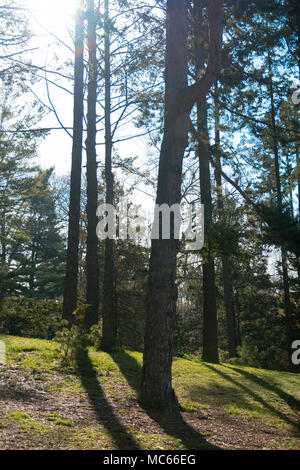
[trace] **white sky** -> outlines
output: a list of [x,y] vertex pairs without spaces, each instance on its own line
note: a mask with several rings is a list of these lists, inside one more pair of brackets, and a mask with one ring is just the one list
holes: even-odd
[[[71,51],[63,47],[59,50],[54,46],[55,40],[51,33],[71,45],[72,44],[68,28],[72,31],[73,27],[76,0],[22,0],[24,5],[32,10],[30,15],[31,19],[31,28],[35,35],[34,42],[34,46],[39,48],[30,55],[33,64],[44,67],[45,66],[52,70],[54,67],[49,64],[53,53],[57,53],[60,59],[63,54],[63,60],[72,60],[72,55]],[[54,166],[57,174],[64,174],[70,171],[72,140],[63,130],[52,131],[39,148],[40,163],[42,167],[46,168],[50,166]],[[73,107],[72,96],[52,85],[49,88],[51,98],[56,109],[63,122],[64,126],[68,127],[72,127],[72,111]],[[40,127],[59,127],[59,123],[52,112],[40,122]],[[44,80],[34,90],[41,99],[47,104],[48,102],[46,86]],[[57,79],[55,75],[48,76],[51,80],[56,81]],[[71,82],[70,89],[72,89]]]
[[[57,48],[54,35],[72,47],[72,35],[74,28],[74,17],[76,5],[76,0],[24,0],[19,3],[31,10],[31,29],[35,33],[34,46],[39,48],[25,57],[31,59],[33,64],[53,70],[53,58],[56,53],[59,65],[65,61],[73,61],[73,52],[64,46]],[[57,176],[70,172],[71,163],[72,139],[62,130],[53,130],[39,148],[39,163],[44,169],[54,165]],[[73,115],[73,97],[66,92],[50,84],[49,89],[51,100],[62,122],[65,127],[72,127]],[[125,158],[138,155],[142,158],[141,164],[145,166],[145,159],[148,149],[146,143],[146,138],[138,138],[118,145],[119,154]],[[155,200],[146,196],[143,192],[136,190],[134,196],[135,202],[146,206],[147,210],[151,210]],[[46,85],[44,79],[34,90],[42,101],[49,105]],[[59,127],[55,114],[51,113],[39,123],[39,127]],[[49,74],[48,78],[66,87],[72,92],[74,83],[62,80],[58,76]],[[98,161],[104,161],[104,147],[97,146]],[[121,135],[125,136],[133,134],[132,130],[127,127],[122,130]],[[126,184],[126,177],[121,178],[121,182]],[[141,185],[141,190],[150,191]],[[137,130],[137,134],[143,131]],[[86,157],[83,152],[83,160]]]

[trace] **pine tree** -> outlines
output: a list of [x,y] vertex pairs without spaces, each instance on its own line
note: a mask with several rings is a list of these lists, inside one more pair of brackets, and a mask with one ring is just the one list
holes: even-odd
[[[103,323],[103,334],[101,348],[106,351],[113,349],[116,343],[117,331],[117,320],[115,282],[114,240],[108,237],[105,241],[104,277],[103,281],[104,283],[102,309]],[[104,56],[105,69],[104,73],[105,77],[105,174],[106,196],[106,204],[114,205],[114,177],[112,171],[112,152],[113,148],[112,141],[111,108],[111,63],[110,44],[111,40],[109,10],[109,0],[105,0],[104,23],[105,45],[105,58]]]
[[96,54],[97,50],[96,29],[97,24],[94,4],[94,0],[87,0],[87,31],[89,58],[88,65],[88,88],[87,135],[86,143],[87,159],[87,243],[86,266],[87,287],[86,290],[86,300],[88,307],[85,320],[87,327],[91,326],[98,323],[99,291],[99,279],[98,254],[97,250],[98,242],[96,231],[97,223],[97,201],[98,197],[96,147],[96,125],[97,117],[96,113],[97,93],[97,71],[98,67]]
[[63,316],[71,325],[73,321],[72,315],[76,308],[77,302],[78,262],[79,234],[80,204],[81,178],[82,152],[83,128],[83,114],[84,110],[83,99],[83,81],[84,69],[83,58],[84,36],[84,17],[82,1],[79,1],[76,17],[75,40],[75,65],[74,78],[75,82],[74,87],[74,112],[72,159],[70,191],[69,221],[68,236],[67,264],[66,271],[64,295]]
[[[218,1],[211,2],[208,13],[210,26],[210,32],[209,59],[205,76],[193,85],[189,86],[187,81],[188,63],[188,50],[187,46],[188,30],[187,2],[180,0],[168,0],[167,5],[166,64],[165,85],[165,110],[164,133],[161,149],[156,204],[167,204],[170,208],[174,204],[179,204],[181,196],[182,161],[188,141],[189,115],[194,104],[206,94],[212,84],[216,79],[220,63],[222,36],[222,3]],[[166,408],[174,402],[174,395],[171,370],[173,347],[173,332],[176,314],[177,291],[176,280],[176,261],[178,249],[178,242],[174,237],[174,225],[171,231],[173,235],[170,240],[152,240],[149,276],[149,294],[142,381],[140,396],[140,400],[143,405],[156,408]]]

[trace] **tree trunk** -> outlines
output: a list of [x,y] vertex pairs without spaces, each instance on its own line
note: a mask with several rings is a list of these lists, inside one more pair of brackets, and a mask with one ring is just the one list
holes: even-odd
[[29,292],[31,297],[34,297],[35,278],[36,264],[36,248],[34,240],[31,247],[30,265],[29,284]]
[[[283,207],[283,202],[281,185],[280,164],[279,160],[278,141],[276,121],[276,116],[274,100],[274,96],[272,76],[273,76],[272,69],[272,64],[270,52],[268,50],[268,59],[269,81],[269,89],[271,104],[272,131],[273,137],[273,144],[274,162],[276,186],[277,204],[280,211]],[[281,247],[282,269],[282,273],[284,297],[284,305],[286,329],[287,345],[288,358],[291,368],[293,368],[291,361],[291,355],[292,351],[291,347],[294,340],[297,339],[294,335],[292,312],[292,306],[290,296],[289,280],[288,273],[287,254],[285,249]]]
[[[300,220],[300,171],[298,171],[297,182],[297,188],[298,206],[298,217]],[[300,160],[299,155],[298,142],[296,142],[296,163],[298,170],[300,167]],[[297,268],[298,284],[300,287],[300,261],[298,257],[297,262]]]
[[[142,379],[140,397],[141,403],[148,407],[163,409],[171,405],[175,399],[172,383],[171,369],[173,350],[173,330],[175,321],[177,297],[176,274],[176,260],[178,249],[178,241],[173,238],[168,240],[152,240],[149,273],[148,296],[148,306]],[[168,0],[167,5],[167,35],[165,93],[165,111],[164,134],[161,150],[160,158],[156,204],[166,203],[170,207],[174,204],[179,204],[181,199],[181,183],[183,155],[188,141],[188,113],[177,109],[177,100],[179,92],[187,86],[187,0]]]
[[288,188],[289,196],[289,201],[291,217],[294,222],[295,220],[295,215],[293,197],[293,189],[290,183],[291,181],[292,169],[288,153],[287,151],[286,158],[286,175],[288,180],[288,184],[289,190]]
[[[298,171],[297,183],[297,187],[298,205],[298,217],[300,217],[300,174]],[[297,143],[296,144],[296,162],[297,168],[300,168],[300,162],[299,151]]]
[[241,321],[240,314],[240,310],[239,297],[237,293],[236,294],[236,329],[237,345],[240,346],[242,345],[241,336],[241,324],[240,326]]
[[[110,351],[115,347],[117,334],[117,318],[115,296],[115,278],[114,255],[114,240],[107,238],[105,241],[104,279],[103,302],[102,306],[103,326],[102,342],[101,346],[104,351]],[[105,40],[105,171],[106,193],[106,204],[114,205],[114,177],[112,171],[112,148],[111,111],[111,88],[110,45],[109,16],[109,0],[105,0],[104,26]]]
[[[164,132],[160,157],[156,205],[166,204],[170,207],[174,204],[179,204],[181,199],[181,185],[183,157],[188,141],[189,115],[193,106],[209,89],[211,85],[215,80],[220,67],[222,36],[222,2],[218,0],[211,2],[208,8],[208,12],[210,32],[210,46],[209,59],[205,75],[193,85],[187,87],[187,47],[188,25],[187,14],[188,0],[167,0],[166,62],[165,85],[165,111]],[[172,386],[172,375],[171,371],[173,348],[173,331],[176,313],[176,306],[178,294],[176,283],[176,265],[178,249],[178,241],[174,236],[174,220],[173,220],[170,239],[166,240],[161,237],[157,240],[152,239],[150,260],[148,290],[148,303],[144,355],[140,398],[140,402],[144,406],[162,410],[171,407],[176,403],[175,395]]]
[[[223,288],[224,292],[224,298],[226,317],[227,328],[228,348],[229,358],[237,357],[237,349],[238,343],[237,339],[236,324],[235,312],[233,298],[233,290],[231,277],[232,265],[229,257],[224,251],[221,255]],[[218,101],[218,86],[216,85],[215,94],[216,92],[215,107],[215,137],[216,159],[216,163],[217,167],[215,171],[215,175],[217,190],[217,201],[218,211],[220,219],[224,218],[224,210],[222,186],[222,179],[221,175],[222,167],[221,155],[220,136],[220,121]]]
[[70,326],[73,322],[74,318],[72,314],[76,308],[77,302],[78,262],[79,236],[80,204],[81,182],[82,149],[83,129],[83,112],[84,107],[83,102],[83,75],[84,71],[83,58],[84,30],[84,21],[82,3],[80,0],[76,18],[75,43],[74,99],[73,130],[72,163],[71,172],[70,192],[69,215],[68,242],[64,295],[63,310],[63,316],[68,322]]
[[[217,313],[214,258],[211,255],[209,245],[210,243],[208,239],[208,254],[207,258],[203,259],[203,352],[202,357],[204,362],[219,363],[218,353]],[[205,236],[209,236],[210,228],[212,224],[212,203],[211,190],[210,169],[208,155],[209,150],[207,144],[208,140],[207,121],[206,96],[197,104],[197,113],[198,133],[204,138],[202,146],[199,142],[198,149],[200,177],[201,202],[204,206],[204,214]]]
[[[203,259],[203,352],[202,356],[204,361],[214,363],[219,363],[218,353],[217,312],[214,258],[211,256],[209,247],[210,243],[208,239],[208,255],[206,259]],[[204,206],[205,239],[209,236],[210,228],[213,221],[212,199],[211,192],[211,180],[209,160],[209,138],[207,126],[207,107],[206,94],[197,103],[197,129],[198,133],[202,138],[198,145],[198,151],[200,178],[200,182],[201,202]],[[203,7],[201,3],[197,1],[194,8],[195,20],[194,32],[196,65],[196,76],[203,70],[205,63],[205,53],[203,43],[200,39],[202,35],[200,26],[203,21]]]
[[0,233],[1,231],[1,238],[0,236],[1,242],[1,266],[4,267],[6,266],[7,250],[7,242],[6,223],[6,214],[4,210],[1,215],[1,228]]
[[88,83],[88,101],[86,151],[87,155],[87,243],[86,266],[87,285],[86,290],[86,301],[89,306],[86,313],[85,323],[88,328],[98,323],[99,284],[98,267],[98,240],[96,232],[97,222],[97,195],[98,191],[97,182],[96,140],[96,118],[97,84],[96,31],[96,17],[95,13],[94,0],[87,0],[87,30],[89,58]]

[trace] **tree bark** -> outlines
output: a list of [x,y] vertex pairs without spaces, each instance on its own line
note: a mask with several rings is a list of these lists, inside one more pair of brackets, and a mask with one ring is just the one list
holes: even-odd
[[[117,328],[117,317],[115,295],[115,277],[114,254],[114,239],[107,238],[105,242],[104,279],[102,312],[103,322],[103,328],[101,348],[105,351],[110,351],[116,346]],[[106,204],[114,205],[114,177],[112,171],[112,147],[111,110],[111,87],[110,44],[109,9],[109,0],[105,0],[104,26],[105,42],[105,172],[106,194]]]
[[[283,205],[283,201],[281,183],[280,167],[276,119],[273,84],[272,78],[273,74],[272,69],[272,62],[270,52],[268,50],[268,60],[269,82],[269,92],[271,103],[271,109],[272,129],[274,161],[276,188],[277,203],[279,210],[282,211]],[[291,362],[291,357],[292,351],[291,347],[294,340],[297,339],[294,335],[293,321],[292,316],[292,307],[290,295],[289,281],[288,270],[287,253],[285,249],[281,247],[282,269],[282,273],[284,297],[284,305],[286,329],[288,359],[291,367],[293,370],[293,366]]]
[[[208,257],[203,260],[203,350],[202,357],[204,362],[219,363],[218,352],[217,315],[215,276],[215,270],[214,259],[211,255],[208,240]],[[208,142],[207,117],[207,112],[206,95],[197,103],[197,121],[198,133],[203,135],[203,144],[198,144],[199,169],[200,173],[200,182],[201,202],[204,206],[205,237],[209,236],[209,232],[213,221],[210,172],[209,160],[208,156],[209,150],[206,142]]]
[[0,230],[1,234],[0,238],[1,242],[1,266],[4,267],[6,266],[7,252],[7,240],[6,221],[6,213],[4,210],[1,215],[1,228]]
[[81,183],[82,148],[83,132],[83,117],[84,109],[83,100],[84,96],[83,89],[83,75],[84,71],[83,56],[84,32],[84,22],[82,1],[79,1],[76,19],[75,38],[75,42],[74,99],[73,126],[72,164],[71,171],[70,194],[69,213],[68,240],[66,268],[63,309],[63,316],[68,322],[70,326],[73,322],[74,318],[72,314],[75,310],[77,305],[78,263],[79,237],[80,203]]
[[98,192],[97,181],[96,141],[96,118],[97,84],[96,31],[96,17],[95,13],[94,0],[87,0],[87,28],[89,57],[88,86],[87,136],[86,143],[87,165],[87,243],[86,266],[87,285],[86,290],[86,301],[89,306],[86,312],[85,323],[88,328],[98,323],[99,284],[98,265],[98,240],[96,232],[97,222],[97,196]]
[[[174,204],[179,204],[181,199],[181,185],[183,156],[188,142],[189,114],[194,104],[206,91],[217,77],[212,71],[218,71],[218,64],[220,64],[222,28],[220,24],[222,8],[222,1],[211,2],[209,9],[209,16],[211,37],[210,46],[210,57],[207,68],[208,76],[197,82],[197,87],[187,87],[187,41],[188,31],[187,10],[188,4],[187,0],[167,0],[166,66],[165,81],[165,111],[164,132],[160,157],[156,204],[166,204],[170,207]],[[173,333],[176,311],[176,304],[178,295],[176,283],[176,265],[178,249],[178,240],[171,236],[169,240],[160,239],[152,240],[150,260],[148,290],[148,303],[144,355],[140,397],[140,401],[143,406],[162,410],[171,407],[177,403],[172,385],[172,375],[171,371],[173,350]],[[174,236],[174,225],[171,231]]]
[[[300,217],[300,175],[298,171],[297,184],[297,188],[298,206],[298,217]],[[297,168],[300,168],[300,162],[299,151],[297,143],[296,144],[296,162]]]
[[[300,220],[300,173],[298,170],[297,185],[297,189],[298,207],[298,217]],[[297,168],[300,168],[300,160],[299,155],[298,142],[296,142],[296,164]],[[298,258],[297,260],[297,268],[298,284],[300,287],[300,261]]]
[[[174,392],[172,386],[171,370],[173,349],[173,333],[176,311],[177,294],[176,277],[176,260],[178,248],[178,241],[174,239],[164,240],[152,240],[149,273],[148,298],[148,304],[143,369],[140,398],[142,404],[152,408],[167,408],[174,400]],[[188,112],[176,111],[178,95],[187,85],[187,0],[167,0],[167,35],[165,93],[165,111],[164,134],[161,150],[160,158],[156,204],[166,203],[170,206],[180,203],[181,195],[181,180],[183,155],[188,142]]]
[[[227,328],[228,348],[229,358],[237,357],[237,349],[238,343],[237,339],[236,324],[235,312],[233,298],[233,289],[231,277],[232,265],[229,257],[224,251],[221,255],[223,288],[224,292],[224,298],[226,317]],[[217,200],[218,212],[221,220],[224,216],[224,209],[222,185],[222,179],[221,172],[222,168],[220,138],[220,120],[218,100],[218,87],[216,84],[215,96],[216,94],[215,105],[215,138],[216,160],[217,166],[215,170],[215,175],[217,190]]]
[[[204,361],[214,363],[219,363],[218,352],[217,313],[214,258],[210,255],[209,240],[208,241],[208,254],[207,258],[203,259],[203,351],[202,356]],[[201,202],[204,206],[205,239],[208,238],[213,219],[213,215],[211,189],[211,180],[209,158],[209,137],[207,125],[207,99],[205,94],[197,103],[197,128],[198,134],[202,136],[201,142],[198,142],[198,152],[200,179]],[[198,1],[194,1],[194,30],[195,52],[195,59],[196,77],[204,69],[205,63],[205,52],[202,37],[201,25],[203,22],[203,4]]]

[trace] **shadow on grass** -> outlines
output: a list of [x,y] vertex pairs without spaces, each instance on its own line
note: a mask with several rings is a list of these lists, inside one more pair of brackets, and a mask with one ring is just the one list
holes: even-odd
[[227,366],[224,366],[237,372],[256,384],[276,394],[280,398],[286,402],[286,404],[295,409],[300,411],[300,401],[288,393],[280,389],[279,387],[272,384],[258,376],[242,369],[236,367],[232,368]]
[[88,395],[88,399],[93,408],[99,422],[106,428],[115,444],[119,450],[139,450],[140,448],[138,444],[128,432],[119,420],[115,413],[113,408],[107,400],[98,380],[96,371],[89,356],[88,351],[80,351],[77,355],[77,368],[82,385]]
[[44,395],[41,395],[37,390],[33,389],[30,390],[26,390],[18,389],[14,384],[13,389],[11,386],[4,384],[6,385],[0,386],[0,397],[4,397],[7,399],[14,400],[18,402],[31,403],[34,401],[35,403],[39,402],[43,402],[47,400]]
[[[145,409],[149,417],[157,423],[163,430],[167,434],[177,439],[189,450],[206,450],[219,449],[215,446],[207,442],[203,436],[185,421],[179,411],[164,414]],[[124,376],[129,384],[134,390],[139,391],[139,387],[142,368],[136,359],[124,351],[118,350],[110,354],[115,363],[119,366],[121,372]]]
[[[246,393],[250,397],[255,401],[260,404],[266,409],[270,411],[274,415],[275,415],[283,421],[292,427],[295,431],[300,432],[300,424],[293,420],[288,416],[283,413],[267,402],[259,395],[244,385],[235,380],[227,374],[219,369],[210,364],[202,363],[203,366],[211,370],[220,376],[224,379],[238,387]],[[236,370],[235,368],[230,370]],[[231,368],[226,367],[229,369]],[[222,366],[225,367],[227,366]]]

